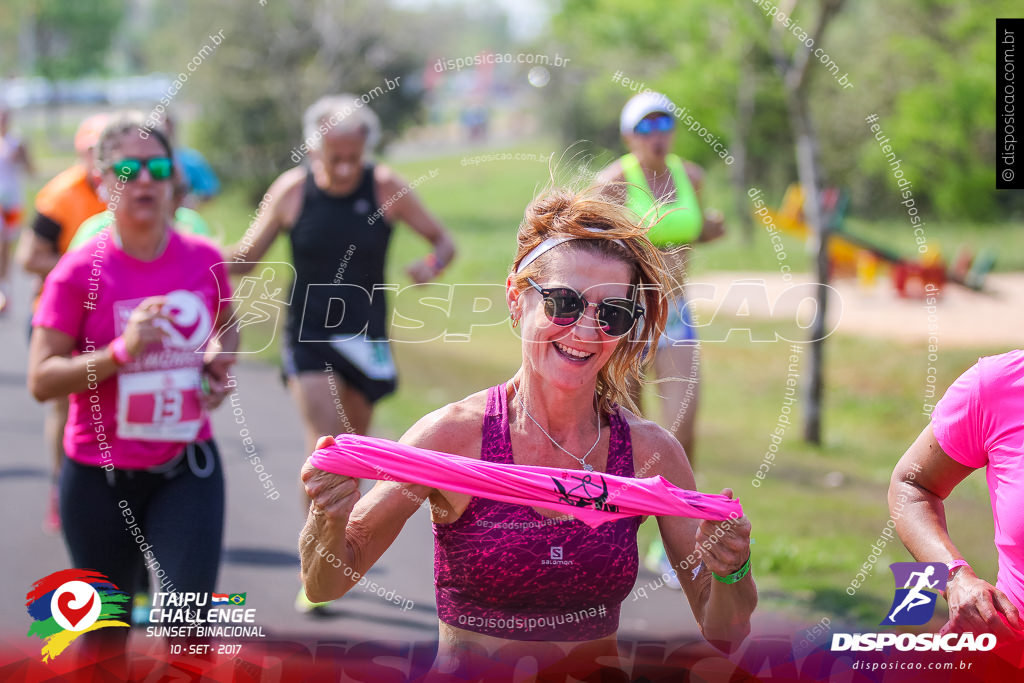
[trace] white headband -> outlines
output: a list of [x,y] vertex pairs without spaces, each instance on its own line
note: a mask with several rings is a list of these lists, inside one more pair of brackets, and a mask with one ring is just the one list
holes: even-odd
[[[565,242],[578,239],[587,239],[582,237],[572,236],[567,236],[551,237],[544,240],[524,257],[515,271],[517,274],[527,267],[538,258],[555,247]],[[599,228],[585,228],[591,232],[604,232],[604,230]],[[622,240],[616,239],[614,242],[626,249],[626,245]]]

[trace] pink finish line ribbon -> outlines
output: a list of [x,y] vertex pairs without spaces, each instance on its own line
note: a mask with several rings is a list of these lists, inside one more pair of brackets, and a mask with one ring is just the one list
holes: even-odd
[[740,518],[743,512],[739,501],[717,494],[707,494],[679,488],[661,476],[642,478],[629,478],[602,473],[534,466],[499,464],[410,446],[384,439],[353,435],[339,435],[335,445],[314,451],[309,462],[318,469],[344,476],[417,484],[512,503],[539,507],[568,514],[592,527],[614,520],[637,515],[677,516],[718,521]]

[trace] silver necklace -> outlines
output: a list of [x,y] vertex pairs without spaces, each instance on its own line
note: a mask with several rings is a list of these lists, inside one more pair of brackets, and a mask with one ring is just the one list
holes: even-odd
[[592,446],[582,458],[575,455],[559,444],[528,411],[525,404],[525,398],[519,396],[519,390],[516,386],[516,397],[519,397],[519,402],[525,414],[542,432],[554,445],[579,463],[586,472],[594,471],[594,467],[585,461],[597,446],[600,441],[601,436],[600,417],[599,411],[596,412],[597,420],[597,438]]

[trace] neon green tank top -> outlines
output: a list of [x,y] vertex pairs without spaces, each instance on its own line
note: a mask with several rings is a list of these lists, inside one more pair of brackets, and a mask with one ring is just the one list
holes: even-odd
[[[673,154],[667,154],[666,163],[676,188],[676,200],[664,206],[658,217],[652,216],[646,219],[654,223],[646,236],[658,248],[672,247],[694,242],[699,238],[702,229],[703,219],[695,191],[679,157]],[[620,161],[627,187],[626,206],[643,218],[654,206],[654,198],[638,160],[633,154],[625,154]]]

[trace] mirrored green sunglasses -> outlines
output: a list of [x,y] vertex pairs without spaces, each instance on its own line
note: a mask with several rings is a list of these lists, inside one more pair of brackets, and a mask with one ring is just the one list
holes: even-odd
[[140,174],[144,165],[147,169],[150,176],[155,182],[169,179],[173,173],[173,160],[168,157],[153,157],[148,159],[126,158],[111,164],[111,169],[122,181],[127,182],[135,180]]

